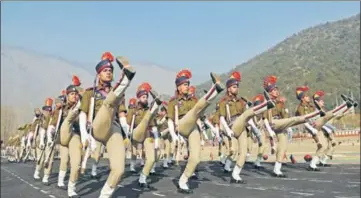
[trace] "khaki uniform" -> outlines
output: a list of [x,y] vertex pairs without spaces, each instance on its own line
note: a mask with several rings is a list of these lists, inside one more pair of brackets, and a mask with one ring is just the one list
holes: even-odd
[[284,103],[277,101],[276,104],[275,108],[269,110],[264,113],[264,117],[269,121],[272,128],[276,134],[277,136],[278,141],[276,159],[277,162],[282,162],[285,153],[287,149],[287,133],[284,131],[289,127],[304,123],[305,121],[306,120],[301,117],[293,117],[289,118],[289,116],[286,112],[285,110]]
[[[224,164],[224,161],[227,156],[232,156],[231,151],[232,153],[230,146],[231,146],[230,141],[231,143],[231,138],[226,135],[224,131],[225,130],[221,130],[221,127],[219,127],[220,133],[221,139],[222,137],[222,142],[218,144],[218,154],[222,163]],[[214,125],[220,126],[220,114],[219,110],[217,110],[210,118],[210,122]]]
[[[42,155],[41,156],[42,150],[40,147],[40,137],[39,130],[36,138],[36,148],[37,162],[39,162],[36,166],[36,172],[41,170],[43,168],[45,159],[48,154],[50,153],[50,149],[46,144],[45,139],[44,141],[45,149]],[[35,125],[38,125],[39,129],[40,129],[44,130],[46,137],[46,132],[50,121],[51,115],[44,115],[40,118],[42,119],[37,119],[33,124],[31,128],[31,131],[35,130]],[[49,159],[49,164],[47,168],[44,168],[44,176],[47,175],[48,177],[51,173],[53,161],[53,157],[54,153],[53,151],[52,154]]]
[[161,139],[160,137],[161,143],[161,147],[165,163],[167,163],[171,156],[171,145],[172,141],[171,136],[169,133],[168,126],[167,122],[166,115],[162,116],[158,115],[156,118],[156,122],[158,127],[158,131],[160,132]]
[[[125,149],[124,144],[123,137],[121,133],[121,127],[119,123],[119,112],[126,112],[123,94],[119,95],[112,91],[106,93],[104,88],[98,86],[95,91],[96,91],[95,100],[95,110],[94,114],[95,116],[92,127],[93,127],[92,136],[93,134],[94,139],[105,145],[108,153],[110,166],[111,171],[108,177],[106,184],[112,189],[114,189],[120,180],[121,177],[124,172],[125,154]],[[80,109],[84,113],[88,114],[89,110],[91,97],[93,96],[93,88],[88,88],[84,93],[82,97]],[[124,92],[126,88],[122,88],[122,92]]]
[[266,134],[264,124],[262,117],[262,115],[258,115],[253,118],[256,125],[259,130],[260,130],[261,134],[261,139],[262,145],[260,146],[258,146],[258,156],[259,158],[263,157],[264,154],[267,153],[267,147],[268,149],[266,142]]
[[[327,144],[326,139],[323,132],[321,131],[319,127],[317,127],[317,134],[312,134],[312,135],[314,139],[318,144],[315,155],[320,157],[320,155],[324,152],[326,144]],[[310,103],[303,103],[301,102],[298,106],[296,112],[296,116],[303,116],[307,114],[309,114],[315,111],[317,109]],[[323,118],[318,118],[321,119]],[[307,128],[306,129],[307,131]]]
[[[202,98],[198,100],[194,97],[186,97],[176,96],[171,99],[168,104],[168,108],[167,117],[173,121],[177,126],[179,134],[188,139],[189,144],[189,148],[190,154],[189,152],[188,162],[185,168],[184,173],[187,178],[191,177],[200,161],[201,146],[200,143],[200,133],[196,124],[197,120],[205,109],[209,104],[206,99]],[[176,105],[178,110],[178,117],[176,117]]]
[[[244,101],[240,98],[227,95],[220,100],[219,105],[219,114],[220,116],[225,118],[229,127],[231,125],[237,122],[242,122],[246,120],[237,120],[245,111],[245,105]],[[237,133],[237,137],[236,134],[232,137],[230,137],[226,134],[226,130],[222,124],[221,127],[225,133],[225,137],[224,141],[226,149],[228,152],[226,154],[228,158],[227,160],[237,160],[239,154],[243,153],[244,151],[244,156],[246,156],[247,148],[247,134],[243,124],[243,128],[239,128],[243,131]],[[243,136],[244,142],[241,146],[238,142],[238,137],[242,136],[240,134],[244,134]],[[229,108],[229,112],[227,112],[227,105]],[[241,149],[244,148],[244,150],[243,151],[239,150]],[[229,168],[225,168],[226,170]],[[232,132],[236,133],[235,131]],[[239,139],[240,141],[242,138]],[[242,164],[241,167],[243,166]]]
[[[80,137],[80,130],[78,120],[77,113],[72,111],[73,106],[68,103],[62,109],[61,122],[59,128],[60,136],[59,141],[60,139],[60,157],[61,159],[59,171],[66,172],[68,163],[70,157],[70,165],[71,167],[70,172],[69,181],[76,183],[78,179],[79,175],[79,169],[81,161],[82,144]],[[50,125],[56,126],[59,116],[60,109],[56,109],[53,115],[52,121]],[[59,173],[59,177],[63,176]]]
[[[137,143],[143,143],[145,154],[146,161],[142,172],[145,176],[149,176],[150,171],[152,168],[157,158],[155,150],[154,139],[153,133],[151,132],[151,128],[156,125],[154,117],[154,113],[151,113],[150,108],[139,103],[133,108],[129,109],[127,116],[127,122],[130,126],[134,115],[134,121],[132,137],[132,144],[133,148]],[[133,157],[134,155],[134,149],[133,151]]]

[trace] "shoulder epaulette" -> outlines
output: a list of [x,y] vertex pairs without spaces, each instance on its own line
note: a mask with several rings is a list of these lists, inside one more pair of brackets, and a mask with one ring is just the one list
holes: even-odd
[[225,95],[221,97],[219,101],[220,104],[221,102],[226,101],[227,97],[227,95]]
[[86,91],[91,91],[95,88],[94,87],[93,87],[86,88]]
[[172,96],[169,100],[169,102],[170,102],[174,101],[177,97],[176,96]]

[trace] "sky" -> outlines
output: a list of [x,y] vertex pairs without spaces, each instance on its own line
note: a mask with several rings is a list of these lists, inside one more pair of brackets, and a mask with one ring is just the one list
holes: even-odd
[[110,51],[116,55],[123,55],[129,57],[131,63],[152,63],[175,70],[190,68],[196,75],[211,71],[223,73],[265,51],[293,34],[311,26],[352,16],[360,13],[360,2],[244,2],[240,1],[224,2],[207,1],[199,2],[137,2],[109,1],[73,2],[69,1],[59,2],[1,2],[1,44],[21,47],[38,52],[57,56],[76,62],[97,64],[103,51]]

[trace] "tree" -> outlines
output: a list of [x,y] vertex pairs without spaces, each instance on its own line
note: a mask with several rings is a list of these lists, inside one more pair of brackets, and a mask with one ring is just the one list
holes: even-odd
[[12,108],[8,106],[3,106],[2,104],[1,109],[1,139],[5,141],[10,137],[11,133],[13,133],[16,129],[16,114]]

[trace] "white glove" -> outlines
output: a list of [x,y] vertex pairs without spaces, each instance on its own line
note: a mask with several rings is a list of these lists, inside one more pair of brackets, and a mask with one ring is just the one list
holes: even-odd
[[274,138],[276,135],[272,128],[271,127],[269,122],[268,119],[264,119],[264,123],[267,130],[270,136],[270,137]]
[[42,151],[45,147],[44,141],[41,141],[39,146]]
[[175,132],[175,129],[173,120],[169,119],[168,120],[168,128],[170,133],[172,137],[172,140],[175,142],[179,141],[179,139]]
[[226,130],[225,131],[229,137],[233,137],[234,136],[234,132],[231,130],[226,121],[224,117],[222,115],[220,118],[220,123],[224,126],[222,127]]
[[155,149],[158,149],[159,147],[159,137],[158,128],[155,126],[153,126],[151,130],[151,132],[152,132],[154,136],[154,140],[155,140],[154,142],[155,146],[154,144]]
[[186,143],[185,139],[182,137],[184,136],[178,135],[178,140],[182,143]]
[[287,133],[292,134],[293,131],[291,127],[290,127],[286,129],[287,131]]
[[93,137],[92,135],[88,135],[88,139],[89,143],[90,151],[93,152],[95,151],[97,147],[96,142],[96,141]]
[[34,134],[35,133],[31,132],[28,134],[27,140],[27,144],[26,147],[29,148],[31,147],[31,144]]
[[54,144],[54,140],[53,142],[50,138],[50,140],[48,140],[47,144],[50,149]]
[[87,131],[87,115],[82,111],[81,113],[80,111],[79,118],[79,124],[81,135],[81,141],[84,149],[87,140],[89,139],[89,135]]
[[128,137],[129,135],[129,134],[130,130],[129,132],[130,126],[127,124],[126,117],[121,117],[120,116],[119,121],[123,130]]

